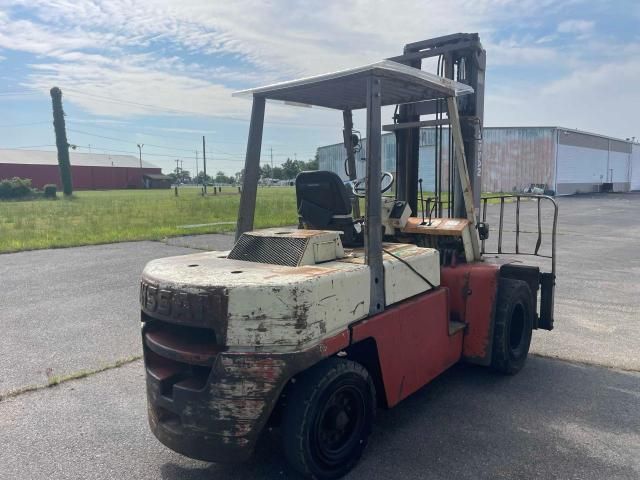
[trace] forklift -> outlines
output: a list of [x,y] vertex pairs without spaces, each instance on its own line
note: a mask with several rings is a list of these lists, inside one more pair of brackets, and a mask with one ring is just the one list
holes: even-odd
[[[526,201],[554,203],[551,272],[537,266],[493,258],[485,251],[487,202],[480,194],[485,54],[477,34],[456,34],[406,45],[402,55],[365,66],[244,91],[253,100],[235,245],[229,252],[213,251],[150,261],[142,273],[140,297],[149,422],[152,432],[166,447],[192,458],[215,462],[240,462],[249,459],[262,433],[275,427],[280,433],[284,455],[292,468],[307,478],[330,479],[342,477],[357,464],[368,442],[377,407],[391,408],[460,361],[483,365],[505,374],[516,374],[525,364],[534,328],[552,330],[555,275],[555,229],[557,206],[550,197],[528,195]],[[266,100],[336,109],[342,112],[348,183],[331,171],[301,172],[295,180],[299,227],[253,230]],[[450,163],[444,170],[444,141],[437,144],[433,191],[425,201],[418,166],[421,127],[435,128],[436,138],[450,137]],[[394,132],[396,139],[396,171],[381,171],[381,131]],[[352,110],[366,110],[366,139],[354,135]],[[495,201],[500,203],[499,239],[502,244],[504,201],[520,203],[522,195],[504,195]],[[357,178],[355,151],[366,152],[364,178]],[[392,124],[382,125],[382,107],[396,105]],[[421,69],[424,58],[438,58],[437,75]],[[364,198],[364,213],[360,214],[360,198]],[[542,256],[538,240],[534,255]]]

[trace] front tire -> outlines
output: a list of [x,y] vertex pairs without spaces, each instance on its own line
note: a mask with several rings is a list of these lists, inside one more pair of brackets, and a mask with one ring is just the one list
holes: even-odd
[[531,297],[531,292],[527,283],[520,280],[501,278],[499,282],[498,293],[496,304],[492,359],[491,367],[495,370],[504,374],[512,375],[518,372],[523,368],[528,355],[532,334],[534,312]]
[[341,477],[350,471],[358,462],[366,446],[372,427],[376,407],[374,386],[370,375],[363,366],[355,362],[334,357],[324,361],[298,377],[288,392],[282,427],[284,450],[287,459],[293,468],[307,477],[317,479],[333,479]]

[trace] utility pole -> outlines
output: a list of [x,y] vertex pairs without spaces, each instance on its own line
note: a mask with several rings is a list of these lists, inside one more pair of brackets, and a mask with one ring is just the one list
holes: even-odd
[[205,140],[205,136],[202,137],[203,152],[203,156],[204,182],[204,192],[206,195],[207,191],[207,183],[206,162],[206,153]]
[[143,167],[142,164],[142,154],[141,154],[144,144],[137,144],[137,146],[139,150],[139,164],[141,171]]
[[179,164],[180,160],[178,159],[175,160],[176,164],[175,173],[176,173],[176,177],[178,177],[180,172]]
[[73,192],[71,168],[69,157],[69,144],[67,140],[64,113],[62,105],[62,91],[57,87],[53,87],[50,91],[52,101],[53,117],[53,121],[56,139],[57,154],[63,191],[65,196],[71,196]]
[[196,157],[195,156],[196,166],[195,173],[196,177],[196,183],[197,185],[197,180],[199,175],[198,164],[198,150],[195,151]]
[[137,146],[139,150],[139,161],[140,169],[141,181],[144,185],[143,173],[142,156],[142,149],[144,145],[145,144],[137,144]]
[[270,154],[271,166],[271,170],[273,176],[273,166],[274,168],[273,161],[273,150],[271,146],[270,149]]

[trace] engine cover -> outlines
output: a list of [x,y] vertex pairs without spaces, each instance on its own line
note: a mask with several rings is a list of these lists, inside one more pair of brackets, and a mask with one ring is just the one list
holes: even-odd
[[[151,318],[172,323],[215,330],[217,342],[233,350],[268,351],[299,351],[342,331],[350,324],[368,316],[370,299],[370,271],[365,262],[363,249],[342,251],[343,257],[313,265],[287,266],[232,259],[224,252],[209,252],[155,260],[147,264],[142,277],[141,300],[143,312]],[[405,262],[436,286],[440,283],[439,256],[437,250],[406,244],[384,244],[384,248],[394,255],[384,254],[386,305],[390,305],[429,290],[430,286],[407,266]]]

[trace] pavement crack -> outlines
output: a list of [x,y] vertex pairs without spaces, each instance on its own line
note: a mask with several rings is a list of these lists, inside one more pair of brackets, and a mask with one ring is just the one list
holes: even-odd
[[142,355],[135,355],[120,359],[93,369],[85,369],[66,374],[50,376],[46,384],[30,385],[25,386],[10,390],[7,392],[0,392],[0,402],[10,398],[14,398],[27,393],[54,387],[71,381],[89,377],[102,372],[122,367],[141,359]]
[[619,366],[614,366],[609,364],[601,363],[594,361],[590,362],[590,361],[570,359],[562,357],[557,355],[536,353],[530,352],[531,356],[548,359],[560,361],[567,363],[581,366],[594,367],[605,368],[610,370],[614,370],[624,372],[634,373],[636,374],[640,373],[640,369],[638,368]]

